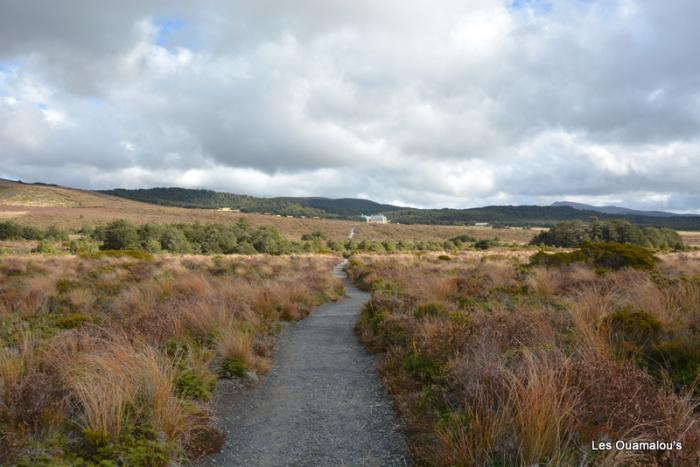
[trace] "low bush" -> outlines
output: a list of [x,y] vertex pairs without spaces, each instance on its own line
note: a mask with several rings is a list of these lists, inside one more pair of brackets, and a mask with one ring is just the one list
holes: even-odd
[[186,370],[179,373],[175,380],[175,387],[177,394],[181,397],[206,401],[210,400],[212,392],[215,386],[215,380],[212,378],[208,378],[191,370]]
[[650,250],[634,245],[609,242],[605,243],[585,243],[577,250],[570,252],[547,253],[541,250],[530,258],[530,266],[539,266],[554,267],[569,266],[575,263],[586,263],[600,269],[618,270],[624,268],[630,268],[646,270],[651,270],[655,268],[657,259]]
[[606,316],[601,324],[604,333],[610,336],[611,341],[617,354],[625,355],[629,358],[638,359],[643,357],[651,348],[657,340],[662,330],[662,323],[648,313],[640,310],[632,310],[628,308],[622,308]]
[[700,354],[700,335],[691,335],[661,340],[654,345],[647,357],[647,361],[654,374],[661,378],[668,376],[677,389],[692,388],[699,397],[700,395]]
[[242,361],[235,357],[231,357],[223,360],[219,368],[218,373],[220,377],[224,378],[228,378],[239,377],[241,378],[246,376],[248,369]]
[[481,239],[476,241],[473,245],[475,249],[480,250],[487,250],[494,247],[498,245],[498,244],[497,240],[491,239]]
[[32,252],[42,254],[55,255],[60,253],[60,250],[56,246],[55,242],[51,240],[40,240],[36,247],[32,249]]

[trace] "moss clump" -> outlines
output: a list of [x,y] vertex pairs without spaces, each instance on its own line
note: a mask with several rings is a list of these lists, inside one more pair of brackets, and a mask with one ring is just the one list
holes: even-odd
[[244,377],[248,370],[245,364],[239,359],[231,357],[224,359],[220,367],[218,372],[219,376],[223,378]]
[[201,375],[189,370],[185,370],[179,374],[175,380],[175,388],[177,393],[180,397],[208,401],[210,398],[215,386],[215,381],[212,379],[206,378]]
[[95,445],[95,433],[83,434],[85,440],[84,455],[74,460],[73,465],[87,465],[96,464],[102,466],[115,465],[157,467],[166,466],[170,459],[172,448],[167,444],[159,440],[156,431],[149,427],[131,427],[121,435],[116,443],[111,443]]

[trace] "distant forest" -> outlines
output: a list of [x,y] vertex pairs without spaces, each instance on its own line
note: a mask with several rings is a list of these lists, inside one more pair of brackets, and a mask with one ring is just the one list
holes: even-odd
[[608,214],[589,210],[575,209],[568,206],[493,206],[465,209],[421,209],[400,207],[361,199],[334,199],[315,197],[289,197],[263,198],[208,190],[176,188],[153,188],[136,190],[120,189],[102,191],[111,195],[154,204],[192,208],[225,208],[238,209],[243,212],[264,213],[279,215],[331,218],[357,218],[362,214],[384,213],[391,222],[405,224],[469,225],[479,222],[485,222],[495,226],[542,227],[551,227],[562,221],[580,221],[624,219],[640,227],[664,227],[680,230],[700,230],[700,216],[680,216],[663,217],[639,215]]

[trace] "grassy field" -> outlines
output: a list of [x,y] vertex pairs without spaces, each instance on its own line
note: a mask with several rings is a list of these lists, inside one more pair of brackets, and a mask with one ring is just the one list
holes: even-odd
[[[470,252],[456,256],[434,254],[381,256],[362,255],[352,258],[350,272],[357,285],[372,291],[371,300],[355,329],[368,350],[385,352],[380,368],[383,381],[408,425],[413,458],[420,465],[697,465],[700,461],[700,419],[696,410],[700,367],[700,256],[696,252],[664,254],[654,270],[605,270],[584,265],[554,267],[528,266],[528,252]],[[592,443],[621,440],[632,442],[665,441],[675,448],[655,450],[592,450]]]
[[165,465],[174,460],[183,461],[218,449],[224,437],[213,424],[209,401],[218,378],[241,378],[243,382],[266,370],[281,321],[301,319],[314,306],[342,295],[342,285],[328,274],[338,257],[317,255],[276,257],[262,256],[197,257],[193,256],[123,257],[42,257],[34,255],[0,257],[0,465]]

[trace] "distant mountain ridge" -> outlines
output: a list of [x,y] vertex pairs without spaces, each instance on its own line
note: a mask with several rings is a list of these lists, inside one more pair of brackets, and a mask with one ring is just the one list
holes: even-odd
[[569,201],[558,201],[551,204],[551,206],[567,206],[579,210],[595,211],[607,214],[624,215],[649,216],[652,217],[665,217],[684,216],[682,214],[660,211],[653,211],[639,210],[622,207],[611,205],[598,206],[575,202]]

